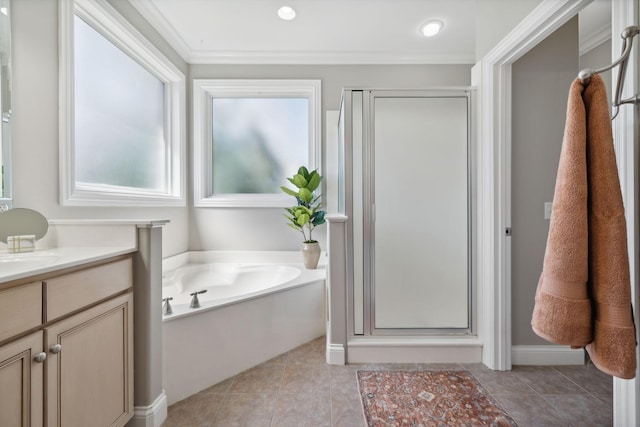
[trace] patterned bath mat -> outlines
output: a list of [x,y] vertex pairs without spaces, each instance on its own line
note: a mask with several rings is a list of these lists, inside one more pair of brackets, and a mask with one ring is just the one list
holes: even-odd
[[468,371],[357,371],[358,381],[366,422],[369,427],[383,427],[409,426],[413,427],[470,426],[512,427],[518,424],[503,410]]

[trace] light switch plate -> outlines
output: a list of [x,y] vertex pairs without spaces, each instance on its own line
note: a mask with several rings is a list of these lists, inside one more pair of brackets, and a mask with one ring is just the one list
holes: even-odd
[[545,202],[544,205],[544,219],[548,220],[551,218],[552,206],[552,202]]

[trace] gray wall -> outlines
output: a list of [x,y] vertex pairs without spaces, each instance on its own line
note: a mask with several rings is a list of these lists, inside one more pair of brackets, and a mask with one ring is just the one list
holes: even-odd
[[[612,62],[612,58],[611,39],[609,39],[580,56],[579,60],[580,62],[580,69],[589,68],[597,69],[606,66]],[[608,97],[611,101],[614,95],[612,91],[616,89],[613,85],[612,76],[612,71],[610,70],[600,74],[604,80],[607,90]],[[615,68],[616,76],[617,77],[618,68]]]
[[[13,151],[14,207],[26,207],[36,209],[50,219],[132,219],[168,219],[172,222],[164,228],[163,252],[167,255],[183,252],[188,248],[188,208],[61,207],[59,203],[58,154],[58,2],[54,0],[21,0],[12,2],[12,10],[13,86],[12,144]],[[126,17],[187,75],[187,66],[169,46],[154,32],[125,0],[111,0],[115,7]]]
[[[327,110],[338,110],[340,105],[342,87],[396,88],[420,88],[457,85],[465,86],[470,84],[470,65],[288,65],[242,65],[191,65],[191,78],[251,78],[320,79],[322,83],[322,115],[323,121]],[[287,226],[281,209],[191,208],[190,248],[195,250],[299,250],[301,239],[299,233]],[[318,235],[314,230],[314,236],[326,249],[326,226],[320,226]],[[323,142],[325,132],[323,123]]]
[[578,53],[578,17],[570,21],[513,64],[512,73],[513,94],[512,141],[512,309],[512,345],[527,345],[550,344],[532,333],[530,324],[535,292],[541,271],[550,221],[544,219],[544,202],[552,201],[564,129],[568,91],[579,70]]

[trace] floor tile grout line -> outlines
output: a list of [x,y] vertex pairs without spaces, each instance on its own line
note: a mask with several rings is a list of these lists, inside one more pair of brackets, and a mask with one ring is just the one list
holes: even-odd
[[[565,419],[559,412],[559,410],[546,399],[545,399],[544,395],[537,390],[530,386],[536,394],[538,396],[551,408],[553,409],[554,413],[558,415],[562,421],[568,422],[571,427],[577,427],[574,423],[569,420]],[[572,383],[582,389],[582,388],[569,379],[569,378],[557,369],[556,367],[552,366],[551,368],[560,374]],[[565,395],[568,393],[557,393],[560,395]]]
[[590,394],[589,391],[576,382],[567,375],[560,370],[555,366],[553,366],[553,369],[559,374],[571,383],[578,387],[580,389],[584,391],[585,392],[580,394]]
[[329,393],[330,425],[332,427],[334,427],[334,417],[333,398],[333,387],[332,374],[330,368],[329,369]]
[[273,427],[276,419],[275,415],[276,415],[278,404],[280,400],[282,387],[284,380],[285,373],[287,370],[287,368],[290,364],[289,357],[290,351],[285,353],[285,360],[283,364],[284,365],[280,382],[276,395],[276,399],[274,403],[274,407],[271,415],[270,426]]
[[[554,367],[560,374],[561,375],[569,381],[585,392],[579,394],[585,394],[593,398],[604,406],[608,408],[610,408],[609,404],[601,399],[590,391],[583,387],[581,385],[574,381],[564,373],[555,367]],[[592,362],[587,362],[587,364],[591,363]],[[613,379],[610,380],[613,381]]]
[[222,402],[216,411],[211,421],[212,423],[216,421],[220,412],[224,406],[227,402],[229,398],[230,398],[228,393],[225,393]]
[[[478,377],[477,377],[469,370],[470,373],[478,382],[485,390],[493,400],[516,424],[517,427],[519,424],[517,421],[515,416],[508,410],[504,408],[503,404],[501,404],[500,399],[495,396],[499,393],[494,393],[490,392]],[[505,371],[499,371],[502,372],[507,372]],[[519,378],[517,379],[522,382]]]
[[[556,408],[539,392],[529,384],[523,381],[522,381],[517,374],[515,377],[523,384],[527,386],[532,391],[534,395],[539,397],[554,412],[556,418],[559,420],[568,422],[571,427],[576,427],[573,423],[562,416]],[[500,405],[503,411],[507,413],[516,424],[518,424],[518,422],[514,416],[506,409]],[[492,393],[487,390],[487,392],[495,401],[499,403],[500,401],[496,396],[496,394]],[[513,395],[513,393],[502,393],[508,395]],[[482,383],[480,379],[476,378],[481,385]],[[523,393],[518,393],[518,395],[526,395]],[[565,393],[559,393],[564,395]]]

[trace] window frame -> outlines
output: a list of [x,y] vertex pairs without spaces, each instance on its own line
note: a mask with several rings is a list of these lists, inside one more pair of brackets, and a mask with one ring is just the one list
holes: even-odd
[[[185,158],[186,87],[184,74],[105,0],[59,0],[60,75],[59,80],[60,99],[59,126],[60,203],[64,206],[186,206]],[[77,183],[75,175],[74,94],[74,19],[76,15],[165,84],[165,142],[166,160],[165,169],[166,191],[159,192],[149,189],[140,189],[103,184]]]
[[[291,196],[281,193],[247,194],[213,194],[212,182],[213,159],[212,154],[213,147],[212,134],[212,99],[216,97],[241,97],[246,98],[257,97],[306,97],[309,102],[309,141],[307,167],[311,169],[319,169],[321,156],[320,152],[321,142],[321,80],[281,79],[193,79],[193,137],[194,207],[252,207],[265,208],[286,207],[292,204]],[[290,171],[292,175],[297,171]]]

